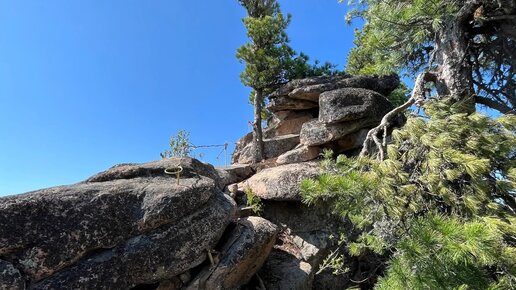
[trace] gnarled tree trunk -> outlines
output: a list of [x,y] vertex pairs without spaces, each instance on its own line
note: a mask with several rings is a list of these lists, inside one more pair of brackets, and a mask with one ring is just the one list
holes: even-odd
[[475,91],[473,85],[471,65],[467,58],[468,54],[467,26],[472,19],[475,11],[480,5],[480,1],[474,0],[467,2],[454,17],[445,20],[443,27],[436,36],[435,57],[437,67],[434,81],[437,93],[441,96],[449,96],[458,101],[464,101],[466,106],[465,109],[469,112],[475,111]]

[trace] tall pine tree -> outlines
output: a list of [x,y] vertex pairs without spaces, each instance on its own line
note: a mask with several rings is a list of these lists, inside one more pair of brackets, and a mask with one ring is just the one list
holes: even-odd
[[243,84],[252,88],[255,94],[253,99],[254,105],[253,139],[254,147],[254,162],[260,162],[264,157],[263,139],[262,128],[262,108],[264,101],[264,96],[271,92],[279,85],[285,82],[287,67],[295,53],[288,45],[288,38],[285,31],[290,21],[290,16],[285,17],[280,10],[279,4],[273,0],[239,0],[240,4],[247,10],[248,16],[243,19],[250,42],[244,45],[237,50],[237,58],[246,64],[245,69],[241,75],[241,80]]

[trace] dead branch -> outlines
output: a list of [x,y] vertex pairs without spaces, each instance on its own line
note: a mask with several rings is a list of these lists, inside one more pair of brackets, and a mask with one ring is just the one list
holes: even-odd
[[[392,119],[396,117],[400,113],[404,111],[412,105],[421,106],[425,100],[425,84],[435,78],[435,73],[431,72],[423,72],[417,76],[411,96],[405,103],[395,108],[386,114],[382,119],[379,125],[368,132],[361,151],[360,156],[365,156],[369,154],[370,149],[370,145],[375,144],[378,150],[378,159],[383,160],[385,156],[386,138],[388,133],[386,133]],[[383,141],[381,142],[377,134],[383,131]]]

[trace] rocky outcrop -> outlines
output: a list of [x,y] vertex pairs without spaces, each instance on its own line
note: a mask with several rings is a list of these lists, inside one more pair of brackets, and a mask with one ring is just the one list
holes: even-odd
[[392,75],[384,77],[370,76],[361,76],[342,75],[338,76],[322,76],[296,80],[292,81],[280,88],[270,96],[272,97],[281,96],[287,96],[294,99],[307,100],[317,102],[319,95],[323,92],[344,88],[362,88],[374,91],[384,95],[390,94],[399,84],[399,79],[397,75]]
[[[22,195],[0,198],[0,289],[156,289],[160,290],[201,289],[266,289],[340,289],[349,283],[350,277],[344,276],[336,278],[326,271],[317,274],[322,261],[334,245],[329,237],[345,227],[343,221],[331,218],[328,213],[302,204],[300,189],[301,180],[320,176],[319,162],[315,160],[327,147],[337,153],[354,154],[360,147],[367,133],[392,106],[385,96],[398,86],[397,76],[339,76],[311,78],[290,82],[273,93],[268,109],[274,114],[265,131],[264,150],[266,161],[252,165],[252,133],[248,134],[238,141],[229,167],[217,168],[188,157],[174,158],[140,164],[122,164],[100,173],[80,183],[35,191]],[[253,195],[261,199],[261,208],[248,203]],[[179,174],[166,174],[165,169]]]
[[[377,125],[385,114],[393,108],[386,96],[400,84],[397,76],[378,77],[374,76],[345,76],[319,77],[293,81],[285,85],[272,94],[268,108],[273,113],[268,127],[264,131],[266,152],[271,139],[278,139],[289,134],[299,134],[299,143],[285,150],[274,149],[274,155],[266,154],[265,162],[251,165],[258,170],[254,175],[232,187],[234,192],[246,191],[260,198],[263,204],[262,217],[277,225],[280,231],[273,249],[259,272],[262,286],[269,290],[341,289],[347,287],[350,281],[348,276],[335,277],[326,271],[317,272],[325,256],[336,246],[330,237],[345,228],[345,224],[340,220],[330,217],[327,213],[308,207],[301,202],[300,185],[302,180],[319,176],[319,163],[315,161],[324,149],[331,149],[334,153],[356,154],[364,141],[369,129]],[[233,160],[240,163],[250,163],[252,158],[242,158],[249,154],[246,150],[252,146],[252,139],[246,136],[237,145]],[[242,199],[236,198],[242,205]],[[245,289],[256,289],[252,286]]]
[[[265,159],[276,161],[278,165],[312,160],[318,157],[320,152],[325,148],[340,152],[354,149],[360,146],[349,140],[359,140],[356,135],[360,130],[369,129],[377,125],[385,114],[393,108],[392,104],[384,97],[391,93],[399,84],[399,78],[394,75],[381,77],[375,76],[345,76],[324,76],[292,81],[281,87],[271,95],[268,108],[272,115],[269,127],[264,130],[264,143]],[[234,163],[251,163],[253,150],[252,135],[250,132],[238,142],[232,159]],[[286,136],[299,136],[299,142],[295,143],[296,139]],[[286,137],[289,140],[288,147],[284,142]]]
[[312,160],[318,157],[322,150],[318,147],[311,147],[303,145],[299,145],[294,149],[287,152],[281,155],[277,158],[276,163],[279,165],[304,162],[307,161]]
[[[227,182],[214,167],[186,157],[182,157],[141,164],[128,164],[116,166],[85,181],[74,185],[51,188],[0,199],[0,281],[4,289],[129,289],[138,285],[149,285],[163,281],[174,281],[175,277],[196,267],[207,259],[208,251],[215,248],[229,224],[234,221],[236,208],[235,202],[221,191]],[[165,174],[164,169],[176,170],[181,167],[182,171],[179,178]]]
[[[377,124],[378,120],[373,120],[365,118],[358,120],[330,125],[324,124],[318,120],[314,120],[303,125],[300,136],[300,141],[303,146],[316,146],[328,144],[343,139],[352,134],[364,128],[368,128]],[[330,146],[322,146],[327,148]]]
[[314,113],[307,111],[280,111],[275,113],[272,117],[273,119],[266,130],[264,130],[264,134],[265,138],[271,138],[277,136],[292,134],[299,134],[302,126],[304,123],[314,119]]
[[287,110],[297,111],[298,110],[304,110],[311,109],[319,107],[318,106],[317,102],[308,101],[304,100],[294,99],[287,96],[280,96],[271,98],[269,103],[266,108],[272,112],[275,112]]

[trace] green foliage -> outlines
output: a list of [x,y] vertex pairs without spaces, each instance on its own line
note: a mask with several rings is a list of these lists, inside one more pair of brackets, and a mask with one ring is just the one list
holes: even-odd
[[[505,113],[514,109],[516,102],[515,90],[516,86],[516,62],[513,54],[516,49],[516,38],[513,28],[516,24],[514,13],[515,5],[509,1],[484,0],[480,1],[458,0],[453,1],[441,0],[350,0],[350,5],[355,8],[347,15],[348,22],[357,17],[366,21],[361,30],[355,30],[355,47],[349,52],[346,72],[353,74],[378,74],[403,73],[410,77],[424,70],[433,70],[444,62],[443,54],[450,55],[452,49],[441,43],[444,35],[454,36],[449,28],[460,26],[465,34],[457,39],[467,48],[462,58],[470,68],[460,73],[473,82],[477,102]],[[465,6],[472,6],[474,10],[461,11]]]
[[387,74],[404,70],[408,73],[415,73],[428,63],[429,47],[433,43],[436,31],[440,28],[445,18],[457,11],[458,7],[454,1],[438,0],[405,0],[401,1],[387,0],[368,0],[357,3],[350,1],[356,7],[347,16],[348,22],[355,17],[362,17],[366,22],[362,30],[355,30],[355,47],[351,51],[348,58],[347,71],[354,74]]
[[407,101],[409,97],[409,93],[410,93],[407,87],[404,83],[400,83],[400,85],[386,97],[395,107],[401,105]]
[[345,72],[336,69],[337,66],[329,62],[321,63],[316,59],[311,65],[309,56],[302,52],[288,61],[287,65],[286,78],[289,82],[291,80],[317,76],[325,76],[340,75]]
[[340,154],[335,161],[328,159],[322,163],[324,173],[316,180],[305,180],[301,187],[305,203],[324,205],[332,209],[333,213],[348,218],[359,234],[349,238],[347,253],[353,255],[374,254],[388,259],[386,272],[376,285],[378,289],[512,289],[516,283],[516,200],[516,116],[507,115],[494,120],[477,112],[469,115],[461,113],[460,104],[452,105],[445,100],[429,102],[424,108],[428,118],[410,117],[404,128],[393,132],[393,143],[387,147],[388,159],[381,161],[368,157],[348,158]]
[[[269,94],[278,86],[290,80],[314,76],[342,74],[342,72],[336,69],[336,65],[326,62],[322,64],[316,60],[311,64],[308,56],[302,52],[298,54],[288,45],[289,40],[285,30],[288,26],[291,19],[290,15],[285,16],[281,13],[279,5],[275,1],[257,0],[239,1],[248,11],[249,16],[243,19],[250,42],[244,45],[237,50],[237,58],[241,61],[246,63],[245,69],[241,75],[241,80],[243,84],[252,88],[264,90],[265,95]],[[266,8],[259,8],[265,4]]]
[[240,74],[241,81],[244,85],[252,88],[249,97],[249,102],[255,106],[256,92],[260,92],[261,119],[268,119],[270,115],[265,106],[266,101],[265,97],[269,95],[282,84],[294,79],[325,75],[336,75],[342,73],[332,64],[328,62],[321,64],[316,59],[313,64],[305,53],[297,54],[288,44],[289,40],[286,31],[291,19],[291,15],[283,16],[278,3],[274,0],[240,0],[239,3],[248,11],[248,16],[242,20],[247,30],[247,35],[250,41],[237,49],[236,57],[246,64],[244,71]]
[[176,136],[171,136],[170,141],[170,150],[166,150],[160,154],[161,158],[179,157],[184,156],[191,156],[192,149],[192,145],[189,140],[190,132],[183,130],[179,130]]
[[244,192],[246,196],[247,206],[251,207],[254,213],[257,213],[255,214],[260,215],[263,210],[263,204],[260,198],[254,194],[251,188],[246,188],[245,187]]
[[[288,45],[288,38],[285,31],[290,22],[290,14],[286,17],[280,12],[279,5],[274,1],[241,1],[242,5],[248,10],[248,16],[243,19],[250,42],[238,48],[236,57],[247,65],[241,75],[241,80],[243,84],[257,90],[264,90],[271,89],[285,81],[285,77],[286,65],[295,53]],[[267,7],[260,10],[259,7]]]

